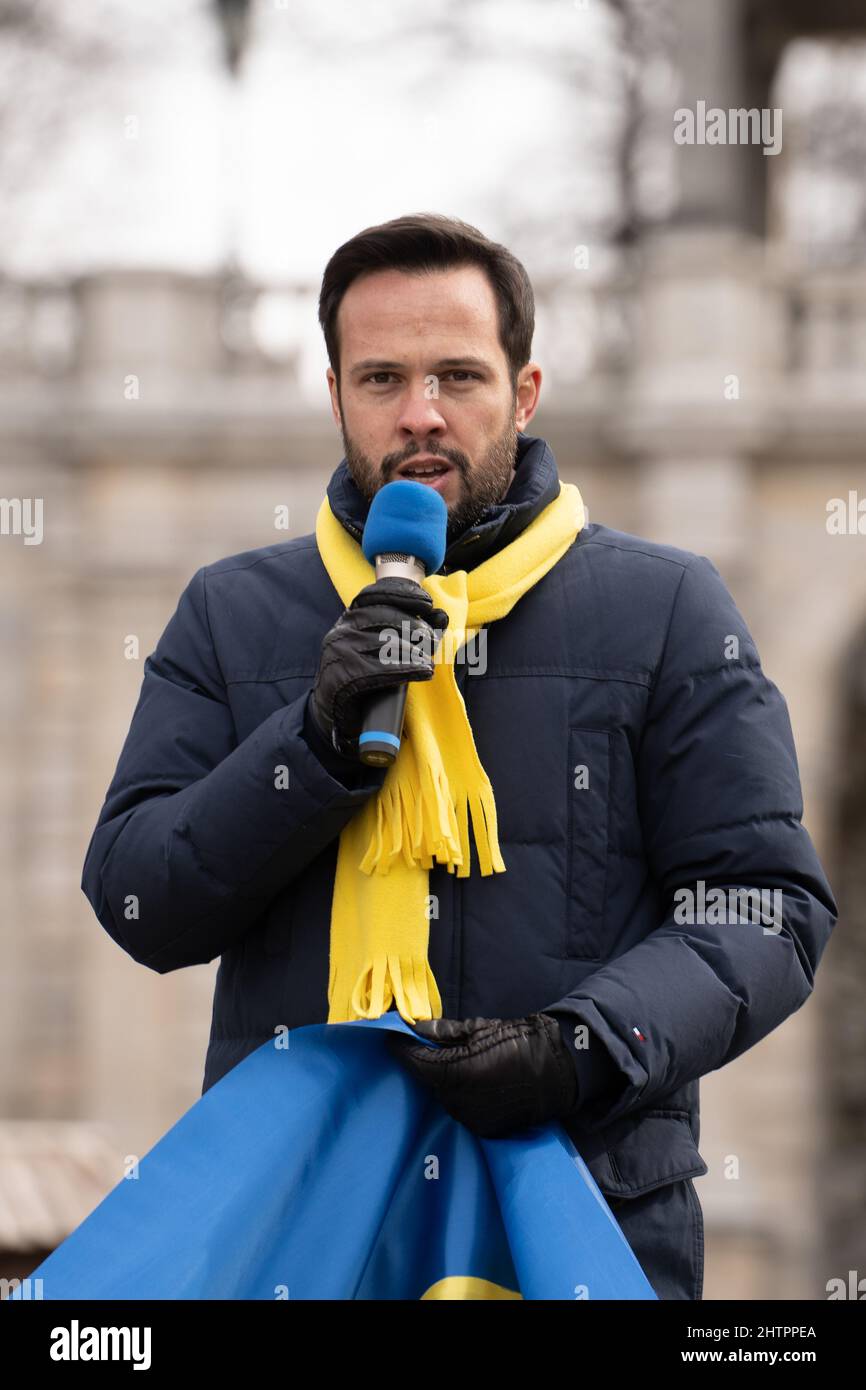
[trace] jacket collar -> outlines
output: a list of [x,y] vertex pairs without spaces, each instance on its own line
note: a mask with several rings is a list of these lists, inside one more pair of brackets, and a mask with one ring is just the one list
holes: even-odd
[[[470,570],[493,554],[520,534],[538,514],[558,496],[560,486],[557,468],[553,454],[545,440],[519,433],[517,437],[517,457],[515,473],[508,491],[502,501],[487,510],[478,521],[449,543],[440,575],[459,569]],[[334,515],[355,539],[360,541],[370,504],[359,491],[351,477],[344,457],[333,474],[327,488],[327,495]]]

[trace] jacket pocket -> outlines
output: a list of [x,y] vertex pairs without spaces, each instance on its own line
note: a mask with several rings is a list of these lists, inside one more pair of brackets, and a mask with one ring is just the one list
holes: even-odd
[[641,1196],[665,1185],[705,1174],[709,1170],[694,1140],[688,1111],[658,1109],[644,1112],[637,1123],[624,1134],[609,1142],[605,1150],[586,1160],[592,1176],[607,1199],[627,1199]]
[[629,1131],[608,1142],[607,1150],[585,1160],[619,1227],[659,1299],[701,1300],[704,1277],[704,1231],[703,1214],[693,1179],[709,1171],[694,1140],[688,1111],[658,1110],[645,1112]]
[[609,731],[570,726],[568,740],[568,847],[567,882],[568,896],[566,954],[568,958],[599,959],[603,942],[610,841],[610,813],[611,735]]

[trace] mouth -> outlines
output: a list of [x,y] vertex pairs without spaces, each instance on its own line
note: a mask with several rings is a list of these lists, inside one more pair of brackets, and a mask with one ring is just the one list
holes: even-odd
[[397,469],[397,478],[417,481],[435,486],[442,484],[449,473],[453,472],[453,465],[437,456],[426,456],[412,458]]

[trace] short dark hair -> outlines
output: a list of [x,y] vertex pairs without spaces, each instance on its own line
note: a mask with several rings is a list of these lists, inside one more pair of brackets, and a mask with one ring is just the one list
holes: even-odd
[[319,298],[319,316],[330,364],[340,385],[340,349],[337,321],[339,306],[346,291],[357,278],[367,272],[389,269],[421,273],[439,271],[465,265],[478,265],[486,274],[497,299],[499,338],[508,362],[512,391],[516,390],[517,373],[530,360],[534,328],[535,310],[533,289],[525,268],[507,248],[486,238],[478,229],[460,220],[428,212],[403,216],[362,231],[338,248],[325,267]]

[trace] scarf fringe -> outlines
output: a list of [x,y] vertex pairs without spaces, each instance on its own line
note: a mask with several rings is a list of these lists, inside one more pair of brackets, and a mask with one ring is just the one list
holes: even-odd
[[366,874],[387,874],[398,856],[410,867],[432,868],[434,859],[462,878],[470,874],[469,809],[482,877],[507,871],[499,848],[496,810],[492,787],[484,774],[484,783],[478,791],[451,793],[444,769],[425,765],[421,773],[421,789],[413,786],[409,777],[396,773],[383,784],[375,804],[376,817],[367,848],[358,868]]
[[426,958],[389,952],[367,959],[357,979],[351,984],[344,971],[332,968],[329,992],[331,1000],[328,1022],[332,1023],[361,1018],[380,1018],[394,1003],[402,1017],[410,1023],[442,1016],[442,1003],[433,973]]

